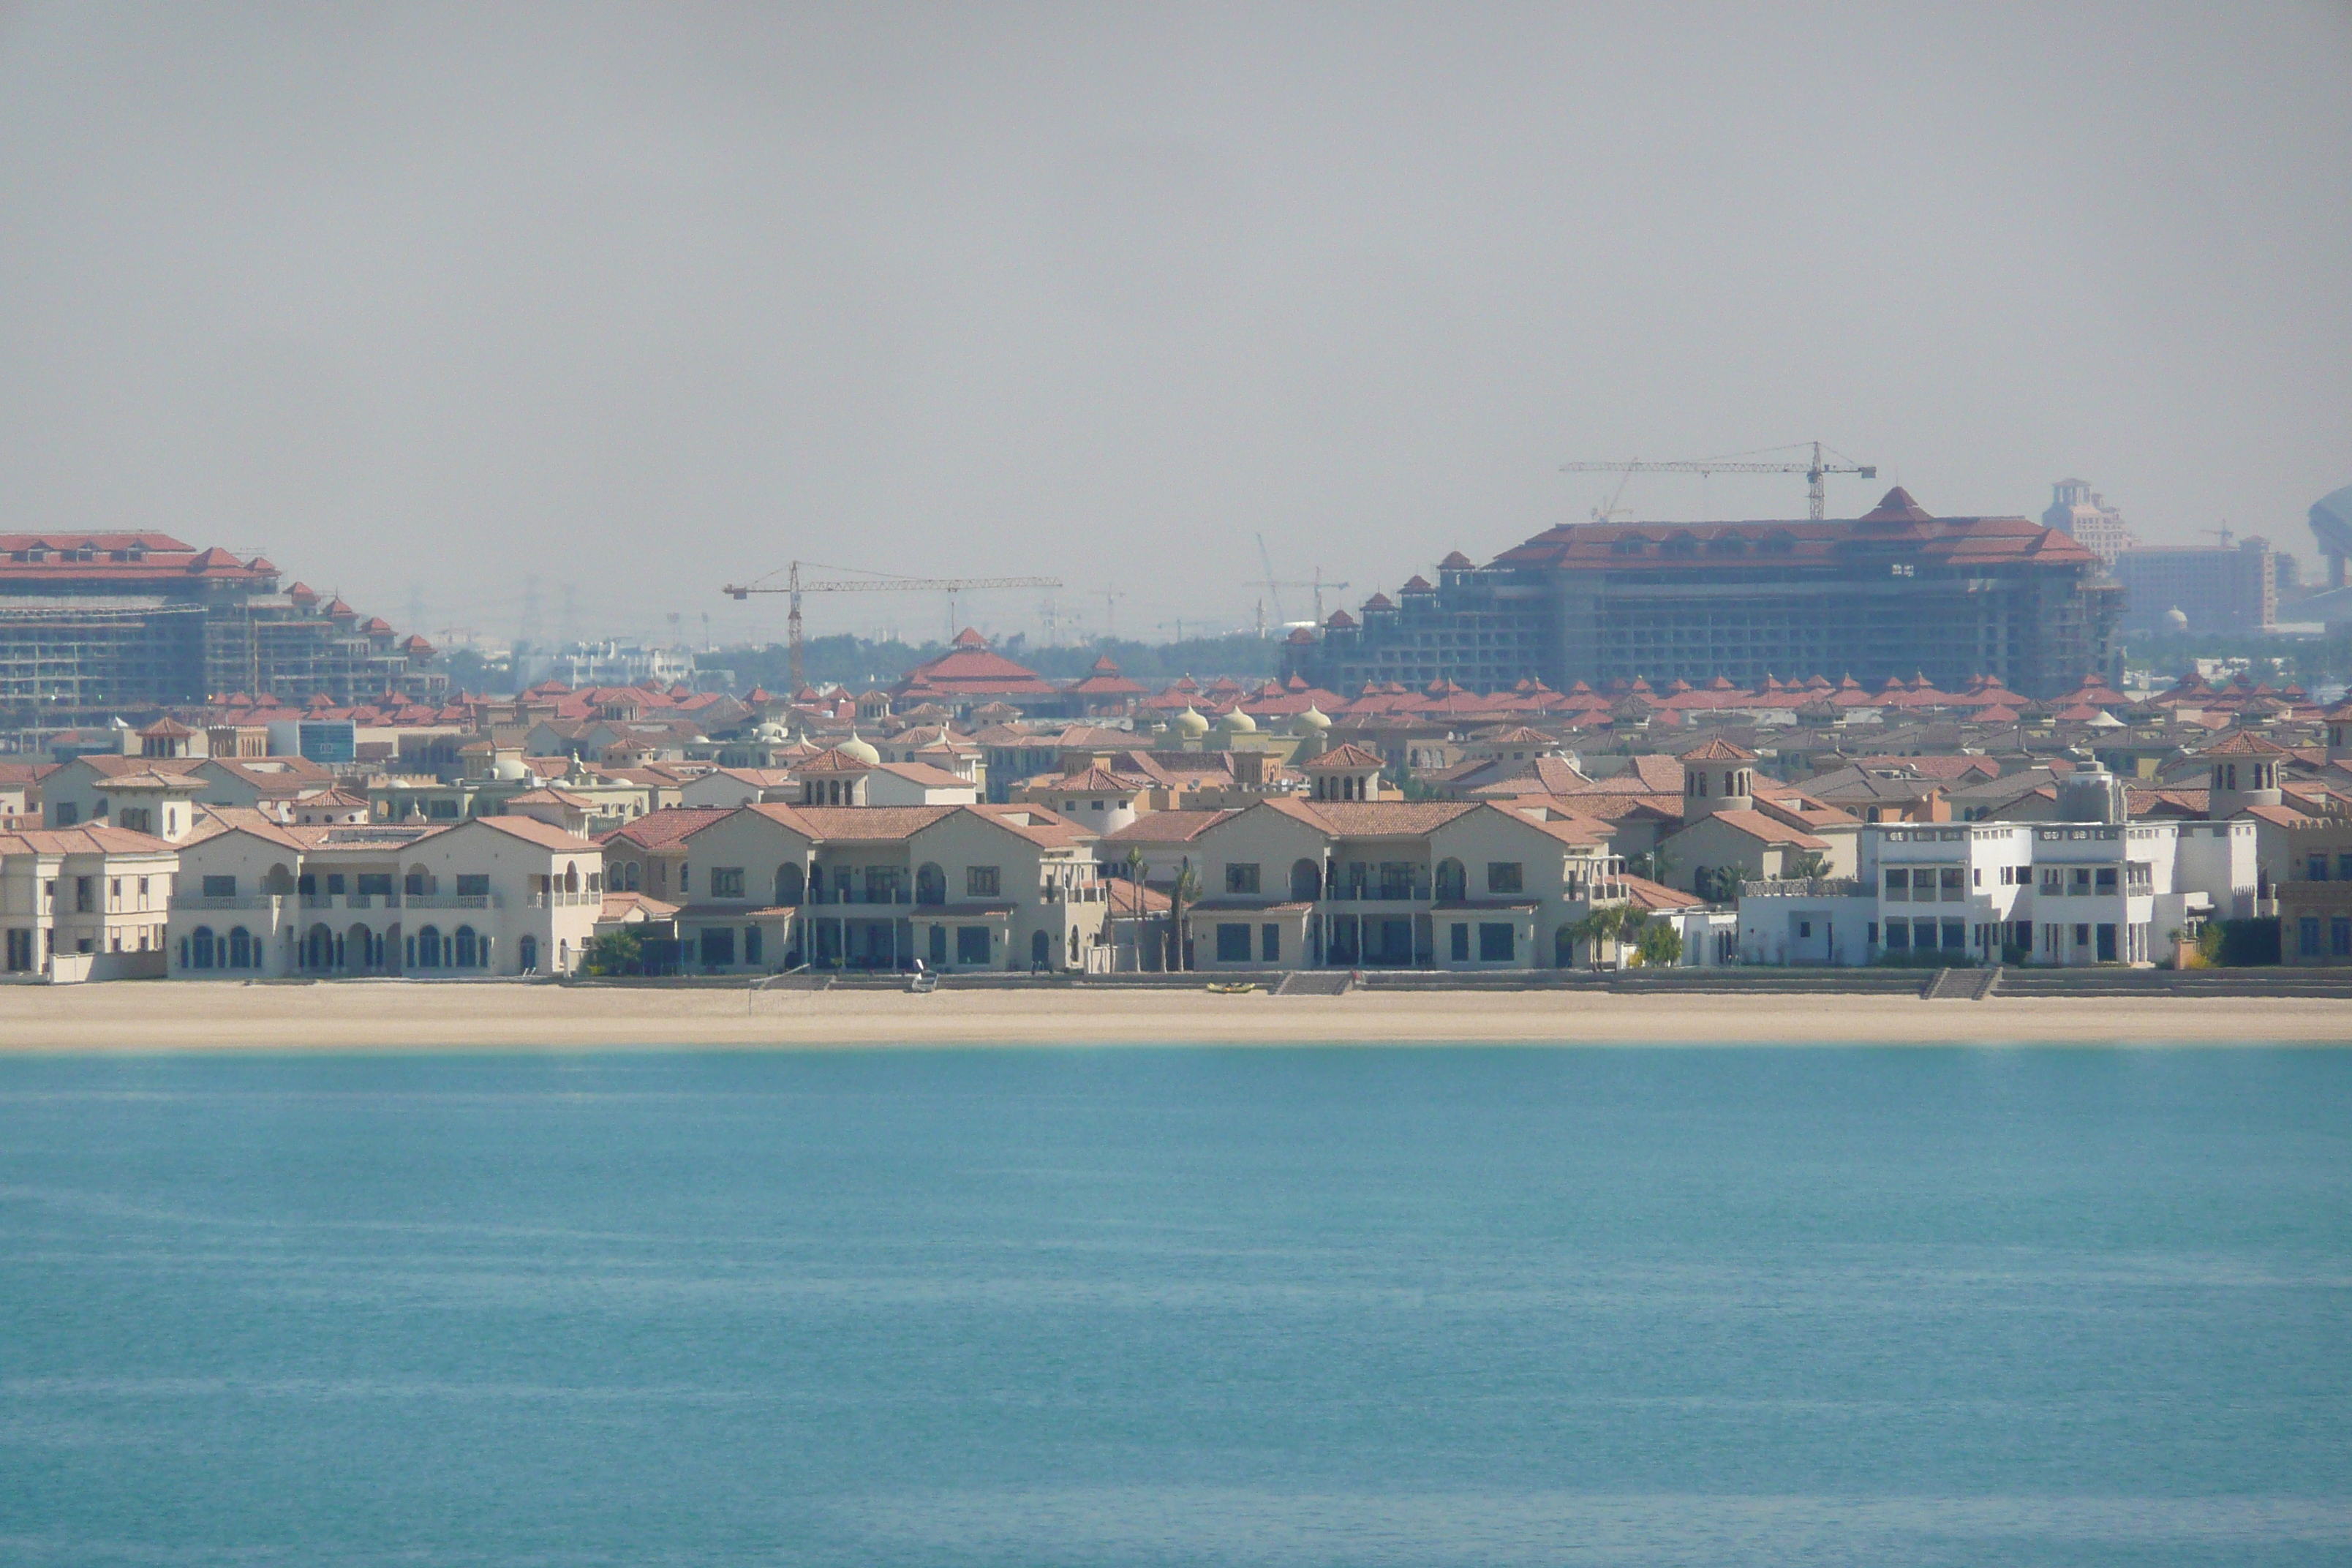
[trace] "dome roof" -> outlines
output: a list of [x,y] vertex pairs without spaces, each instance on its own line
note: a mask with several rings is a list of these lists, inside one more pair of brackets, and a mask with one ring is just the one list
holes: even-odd
[[506,758],[496,763],[493,769],[494,777],[498,780],[508,782],[519,782],[529,778],[528,771],[519,759]]
[[870,766],[878,765],[880,759],[878,752],[871,744],[860,739],[853,729],[848,739],[835,749],[842,754]]
[[1171,727],[1178,732],[1189,738],[1199,738],[1206,735],[1210,728],[1209,721],[1196,710],[1189,705],[1174,718]]
[[780,725],[772,721],[758,725],[753,731],[754,740],[761,743],[781,743],[788,739],[787,731]]
[[1330,728],[1332,721],[1311,703],[1299,716],[1297,721],[1300,729],[1320,731],[1327,731]]
[[1230,733],[1253,733],[1258,729],[1255,721],[1237,705],[1226,712],[1219,721],[1219,728]]

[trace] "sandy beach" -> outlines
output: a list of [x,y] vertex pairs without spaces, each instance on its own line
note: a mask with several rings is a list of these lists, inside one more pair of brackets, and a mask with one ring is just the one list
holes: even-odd
[[0,988],[0,1049],[61,1051],[684,1047],[836,1047],[1125,1044],[2342,1044],[2352,1039],[2352,1002],[2302,999],[2005,999],[1936,1002],[1868,996],[1768,997],[1418,993],[1293,998],[1170,991],[1001,993],[769,992],[365,982],[299,986],[194,983]]

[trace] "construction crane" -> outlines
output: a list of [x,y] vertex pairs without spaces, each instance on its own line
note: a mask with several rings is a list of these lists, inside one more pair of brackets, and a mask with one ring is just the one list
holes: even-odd
[[[1851,474],[1865,479],[1876,478],[1876,466],[1853,463],[1816,441],[1811,443],[1811,461],[1783,462],[1745,460],[1759,455],[1754,453],[1729,454],[1726,458],[1671,462],[1577,462],[1561,465],[1563,472],[1678,473],[1708,476],[1718,473],[1802,473],[1809,480],[1810,516],[1816,521],[1826,518],[1826,477],[1834,474]],[[1802,444],[1796,447],[1767,448],[1760,451],[1801,449]],[[1832,463],[1826,458],[1838,458],[1843,460]]]
[[[720,591],[740,602],[754,594],[784,594],[789,595],[788,635],[790,680],[795,695],[804,685],[802,594],[807,593],[854,592],[944,592],[951,595],[977,589],[1039,587],[1058,588],[1064,585],[1058,578],[1034,576],[979,578],[922,578],[872,573],[861,577],[809,581],[800,575],[803,567],[839,572],[861,572],[865,569],[841,567],[793,560],[786,568],[748,584],[724,585]],[[772,583],[779,574],[787,579],[782,584]]]
[[[1344,581],[1326,581],[1321,578],[1319,566],[1310,580],[1276,580],[1262,533],[1256,536],[1265,576],[1258,584],[1266,589],[1274,603],[1277,622],[1287,621],[1288,616],[1283,605],[1279,590],[1286,587],[1312,590],[1316,623],[1319,625],[1322,620],[1323,592],[1327,589],[1337,591],[1346,589],[1350,584]],[[1261,612],[1261,635],[1263,616]]]

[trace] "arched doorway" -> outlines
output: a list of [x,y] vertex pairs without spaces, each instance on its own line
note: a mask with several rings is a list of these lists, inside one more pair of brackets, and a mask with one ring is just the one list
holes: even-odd
[[427,925],[419,929],[415,937],[416,967],[420,969],[436,969],[442,966],[442,936],[436,926]]
[[1301,857],[1294,862],[1289,875],[1290,897],[1294,901],[1314,901],[1320,894],[1320,871],[1316,860]]
[[1441,901],[1461,901],[1466,897],[1466,873],[1464,864],[1457,858],[1448,858],[1439,863],[1434,871],[1433,883],[1434,899]]
[[215,934],[208,926],[199,926],[192,932],[188,967],[200,970],[209,970],[215,966]]
[[254,943],[247,929],[239,925],[229,933],[227,967],[241,970],[256,966]]
[[918,904],[936,906],[945,904],[947,897],[945,875],[941,868],[935,863],[925,862],[918,869],[916,875],[916,900]]
[[1033,932],[1031,943],[1031,957],[1033,968],[1044,968],[1047,962],[1050,940],[1043,930]]
[[535,973],[538,967],[538,942],[535,935],[526,934],[520,939],[518,950],[520,969],[525,973]]
[[302,952],[302,964],[305,969],[316,972],[331,971],[335,965],[335,941],[333,932],[325,923],[313,924],[307,934]]
[[478,966],[477,936],[471,925],[460,925],[455,935],[454,968],[471,970]]
[[804,879],[803,868],[794,862],[779,865],[774,877],[774,903],[778,906],[787,908],[796,907],[802,903],[804,891]]
[[355,924],[346,933],[344,967],[351,973],[365,973],[381,966],[380,940],[363,924]]
[[1577,940],[1573,924],[1563,924],[1557,929],[1555,939],[1554,967],[1572,969],[1575,965],[1575,950]]

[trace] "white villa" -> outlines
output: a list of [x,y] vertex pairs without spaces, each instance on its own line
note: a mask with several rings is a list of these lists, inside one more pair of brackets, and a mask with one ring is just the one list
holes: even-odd
[[173,977],[400,974],[442,976],[569,973],[577,967],[602,905],[603,848],[552,825],[524,816],[473,817],[453,826],[287,826],[251,812],[221,811],[178,846],[180,890],[170,904],[168,950]]

